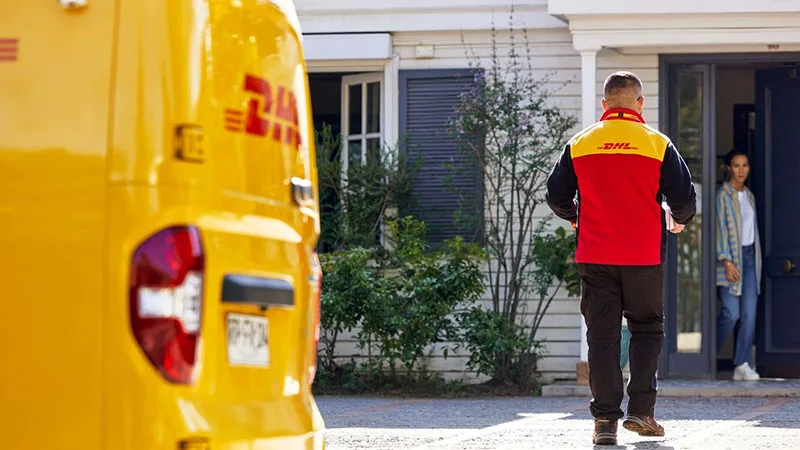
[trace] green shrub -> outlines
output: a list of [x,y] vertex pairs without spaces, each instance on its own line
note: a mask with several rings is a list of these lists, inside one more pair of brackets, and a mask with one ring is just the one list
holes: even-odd
[[468,306],[480,297],[484,290],[483,277],[480,265],[485,256],[478,246],[466,243],[460,238],[447,241],[437,250],[432,250],[427,243],[424,223],[406,217],[388,222],[392,244],[386,252],[358,248],[322,255],[323,276],[320,360],[321,369],[331,374],[342,373],[335,356],[337,340],[342,332],[354,330],[360,324],[356,337],[361,352],[350,359],[361,362],[358,368],[376,378],[386,375],[389,380],[398,380],[397,369],[403,369],[403,378],[412,379],[415,373],[424,372],[420,362],[432,344],[459,340],[459,335],[455,318],[460,308]]

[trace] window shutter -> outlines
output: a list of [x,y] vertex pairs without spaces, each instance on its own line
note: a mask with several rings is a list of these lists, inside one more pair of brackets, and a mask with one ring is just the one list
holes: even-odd
[[429,242],[434,245],[459,235],[471,242],[482,242],[482,184],[477,165],[472,156],[464,154],[451,135],[449,123],[454,116],[461,99],[461,94],[473,88],[475,80],[469,70],[458,71],[446,70],[423,70],[419,71],[400,71],[400,137],[403,148],[411,158],[421,154],[423,160],[413,184],[414,205],[409,212],[401,211],[402,215],[411,214],[416,218],[425,221],[428,226]]

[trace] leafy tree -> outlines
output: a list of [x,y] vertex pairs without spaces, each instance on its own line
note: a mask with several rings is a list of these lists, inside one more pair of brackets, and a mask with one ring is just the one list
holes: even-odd
[[[529,380],[540,348],[535,335],[554,297],[553,284],[567,282],[574,288],[574,271],[570,269],[571,254],[574,250],[574,236],[562,229],[551,234],[547,226],[549,222],[537,218],[538,207],[545,205],[545,183],[550,170],[577,121],[575,117],[563,111],[552,100],[553,91],[548,89],[548,78],[538,79],[533,76],[532,57],[525,32],[523,48],[517,43],[518,33],[511,27],[508,45],[501,55],[498,49],[498,32],[493,28],[491,55],[487,63],[473,53],[468,54],[475,82],[473,88],[464,94],[450,128],[461,149],[475,159],[485,186],[483,199],[485,248],[490,258],[487,269],[490,304],[488,311],[472,311],[461,318],[471,355],[470,366],[505,383],[523,383]],[[527,313],[532,300],[539,300],[532,314]]]

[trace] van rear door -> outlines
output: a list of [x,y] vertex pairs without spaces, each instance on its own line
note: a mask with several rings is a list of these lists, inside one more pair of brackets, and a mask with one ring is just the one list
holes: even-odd
[[316,213],[303,205],[303,199],[311,199],[308,119],[307,85],[300,39],[282,11],[268,2],[247,0],[240,11],[221,5],[217,21],[212,25],[211,50],[214,75],[207,88],[217,94],[216,105],[209,104],[208,113],[220,115],[207,118],[208,127],[215,129],[207,138],[214,149],[213,168],[224,209],[237,211],[252,228],[240,233],[225,233],[226,244],[218,248],[218,257],[231,262],[231,266],[220,266],[222,280],[220,317],[225,332],[219,354],[213,356],[219,376],[227,380],[237,395],[246,398],[276,399],[298,393],[301,365],[306,356],[303,339],[307,332],[304,320],[310,304],[310,267],[315,240]]
[[[206,90],[215,94],[208,99],[201,121],[208,131],[206,141],[213,152],[209,157],[223,211],[233,211],[242,226],[238,230],[206,227],[207,238],[217,240],[220,246],[208,249],[208,261],[217,261],[213,268],[209,265],[210,279],[221,279],[221,288],[212,290],[207,300],[220,302],[220,310],[210,314],[209,319],[219,321],[222,335],[209,337],[215,341],[206,369],[218,385],[229,387],[223,397],[249,412],[240,416],[248,427],[269,435],[279,433],[298,435],[308,432],[311,420],[308,400],[299,395],[307,393],[309,343],[312,333],[312,260],[319,226],[317,212],[307,201],[314,197],[309,181],[314,176],[310,153],[311,137],[307,81],[300,38],[289,17],[273,3],[253,0],[243,0],[241,9],[212,3],[208,61]],[[257,405],[265,400],[266,409]]]

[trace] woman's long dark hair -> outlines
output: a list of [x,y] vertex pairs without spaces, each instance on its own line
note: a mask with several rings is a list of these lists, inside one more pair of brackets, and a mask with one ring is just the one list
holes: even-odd
[[745,151],[737,148],[733,148],[727,152],[725,156],[725,168],[726,166],[725,175],[725,181],[730,181],[731,177],[731,172],[730,167],[735,156],[745,156],[748,160],[748,164],[750,159],[748,153]]

